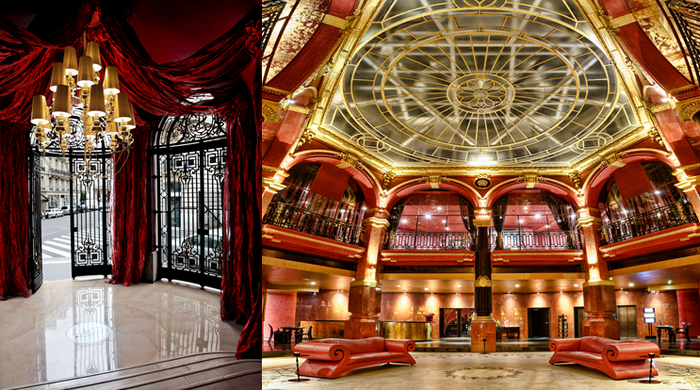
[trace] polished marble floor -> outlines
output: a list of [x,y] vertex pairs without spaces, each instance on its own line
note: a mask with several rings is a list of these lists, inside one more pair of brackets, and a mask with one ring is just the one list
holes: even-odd
[[697,389],[700,384],[700,358],[667,356],[653,361],[660,374],[656,379],[662,383],[652,385],[639,383],[639,379],[613,380],[600,371],[579,365],[548,365],[552,352],[531,352],[479,354],[471,353],[430,353],[412,352],[416,362],[415,366],[398,364],[383,365],[357,369],[335,379],[310,378],[309,382],[297,383],[288,380],[295,378],[295,358],[275,358],[263,359],[262,389],[319,389],[365,390],[370,388],[383,390],[430,389],[575,389],[643,389],[651,387],[655,389]]
[[76,281],[69,280],[45,282],[38,292],[30,298],[13,298],[0,302],[0,388],[11,387],[91,374],[202,352],[235,351],[242,326],[219,319],[219,294],[186,285],[163,282],[128,286],[107,284],[102,280]]

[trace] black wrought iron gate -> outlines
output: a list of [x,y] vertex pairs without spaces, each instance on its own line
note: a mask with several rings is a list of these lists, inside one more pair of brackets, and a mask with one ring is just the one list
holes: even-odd
[[110,199],[112,179],[112,157],[105,152],[100,153],[93,153],[90,159],[86,159],[83,154],[70,154],[68,158],[70,170],[70,207],[72,211],[70,215],[72,259],[71,266],[71,274],[73,278],[88,275],[102,275],[106,276],[111,273],[111,253],[110,249],[111,219]]
[[28,176],[29,216],[29,256],[28,263],[30,279],[28,288],[34,293],[39,289],[43,282],[42,226],[41,192],[41,157],[37,148],[31,148],[28,150],[27,169]]
[[159,252],[158,278],[176,279],[216,288],[221,287],[221,260],[223,252],[222,240],[223,188],[226,148],[225,139],[225,124],[219,116],[189,116],[185,117],[170,117],[163,119],[154,140],[152,153],[155,163],[158,200],[157,204]]

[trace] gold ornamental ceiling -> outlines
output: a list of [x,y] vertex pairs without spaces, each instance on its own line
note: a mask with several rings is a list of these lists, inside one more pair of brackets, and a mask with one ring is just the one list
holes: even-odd
[[351,58],[323,121],[323,127],[394,166],[441,165],[568,166],[639,126],[638,121],[614,67],[575,0],[464,0],[442,1],[420,0],[390,0],[384,2]]

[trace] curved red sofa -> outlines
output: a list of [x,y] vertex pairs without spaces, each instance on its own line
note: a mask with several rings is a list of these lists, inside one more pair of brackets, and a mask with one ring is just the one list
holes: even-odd
[[[549,346],[554,353],[549,362],[551,364],[562,362],[574,363],[597,369],[605,373],[614,379],[623,379],[643,377],[648,377],[649,369],[648,354],[653,353],[659,357],[660,348],[655,344],[641,340],[615,340],[593,336],[585,336],[580,339],[551,339]],[[652,376],[658,376],[657,370],[652,367]]]
[[346,372],[353,369],[366,366],[391,363],[407,363],[413,365],[415,361],[409,352],[415,351],[415,342],[411,340],[401,340],[385,339],[381,337],[373,337],[362,339],[341,339],[335,338],[311,340],[294,346],[293,351],[299,352],[303,355],[307,355],[306,360],[299,368],[299,375],[327,378],[336,378]]

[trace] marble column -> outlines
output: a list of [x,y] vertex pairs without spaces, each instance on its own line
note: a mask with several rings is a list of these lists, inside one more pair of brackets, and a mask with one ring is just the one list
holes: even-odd
[[581,208],[578,212],[580,217],[577,224],[584,237],[585,261],[584,266],[586,281],[583,285],[584,309],[587,318],[583,320],[582,331],[583,336],[598,336],[613,339],[620,339],[620,327],[619,322],[613,315],[616,309],[616,302],[614,282],[609,278],[607,265],[599,250],[601,218],[599,210],[592,208]]
[[490,254],[491,250],[489,243],[491,219],[482,218],[476,217],[475,222],[475,280],[474,284],[475,288],[474,299],[477,318],[471,323],[471,352],[496,352],[496,324],[492,315],[492,289],[491,272],[492,270]]
[[389,225],[386,210],[376,209],[367,212],[371,216],[363,220],[363,226],[365,230],[365,251],[362,258],[358,262],[355,280],[350,285],[348,310],[351,314],[349,320],[345,322],[345,338],[354,339],[381,336],[381,323],[378,316],[381,311],[381,285],[377,279],[379,266],[378,261],[379,255],[386,231]]

